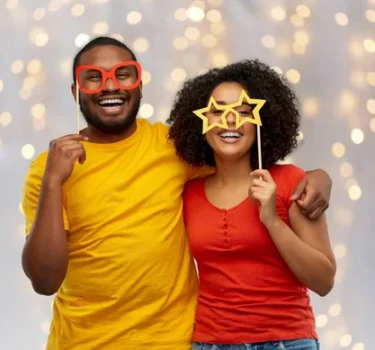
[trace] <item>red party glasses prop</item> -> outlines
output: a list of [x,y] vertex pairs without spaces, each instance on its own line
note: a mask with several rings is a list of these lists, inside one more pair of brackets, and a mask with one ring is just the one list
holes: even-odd
[[101,92],[105,88],[107,80],[111,79],[114,84],[120,89],[132,89],[140,85],[142,69],[139,63],[135,61],[127,61],[115,65],[109,72],[100,67],[93,65],[82,65],[77,67],[76,74],[77,83],[81,91],[87,94],[93,94]]

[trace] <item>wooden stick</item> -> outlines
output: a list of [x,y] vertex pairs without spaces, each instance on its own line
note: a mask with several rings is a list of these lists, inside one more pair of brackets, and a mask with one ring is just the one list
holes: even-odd
[[257,124],[257,139],[258,153],[258,157],[259,169],[262,169],[262,160],[261,143],[261,138],[260,125]]
[[80,132],[79,117],[80,119],[80,111],[79,94],[79,87],[76,80],[76,130],[78,135]]

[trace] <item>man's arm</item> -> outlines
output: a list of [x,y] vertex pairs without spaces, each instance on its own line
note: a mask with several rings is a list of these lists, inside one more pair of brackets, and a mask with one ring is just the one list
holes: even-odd
[[68,247],[67,236],[69,227],[67,217],[63,207],[63,197],[62,190],[63,184],[70,176],[77,161],[81,164],[85,162],[86,154],[83,146],[80,141],[87,141],[87,138],[78,134],[65,136],[51,142],[45,169],[39,165],[33,164],[30,168],[26,182],[23,199],[23,207],[27,222],[26,229],[29,234],[24,247],[22,257],[22,265],[25,273],[31,281],[34,289],[38,294],[51,295],[57,292],[65,277],[68,265]]
[[64,226],[64,220],[62,200],[62,188],[61,184],[57,184],[47,177],[43,177],[44,169],[36,165],[31,165],[26,181],[23,199],[23,208],[26,218],[27,236],[22,255],[22,265],[26,276],[30,279],[34,289],[38,294],[47,295],[51,295],[57,292],[65,276],[68,264],[68,255],[67,232],[65,228],[67,225],[67,218]]
[[332,185],[332,181],[329,175],[323,169],[315,169],[317,170],[306,171],[307,175],[299,182],[292,195],[291,200],[295,201],[300,208],[302,213],[312,220],[318,219],[325,211],[329,206]]

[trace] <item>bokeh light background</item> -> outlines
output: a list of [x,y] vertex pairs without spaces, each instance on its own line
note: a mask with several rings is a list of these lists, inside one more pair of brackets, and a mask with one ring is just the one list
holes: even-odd
[[336,288],[326,298],[312,297],[322,349],[375,350],[374,327],[374,227],[370,225],[374,199],[375,151],[375,0],[284,0],[209,0],[205,1],[135,0],[2,0],[0,6],[0,20],[2,51],[0,65],[0,103],[1,229],[0,350],[44,350],[51,316],[51,298],[36,295],[21,270],[20,255],[24,240],[24,219],[20,205],[23,182],[29,161],[46,149],[50,140],[75,131],[75,107],[70,91],[72,57],[91,38],[101,35],[115,36],[133,48],[143,67],[144,96],[140,116],[155,121],[164,121],[167,117],[174,95],[184,80],[210,68],[246,58],[259,58],[287,78],[299,96],[303,122],[300,136],[301,146],[288,160],[306,169],[325,168],[334,180],[331,204],[328,214],[331,238],[338,264]]

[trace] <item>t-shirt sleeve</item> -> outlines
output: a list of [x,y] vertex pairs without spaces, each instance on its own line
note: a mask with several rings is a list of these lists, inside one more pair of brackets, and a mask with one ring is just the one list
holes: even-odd
[[287,165],[281,166],[279,175],[278,173],[280,185],[278,183],[278,187],[280,188],[279,194],[282,198],[283,202],[288,210],[294,202],[290,199],[293,194],[295,189],[301,180],[306,176],[306,172],[302,169],[294,165],[289,164]]
[[[22,201],[22,208],[25,216],[26,224],[26,236],[29,235],[33,226],[38,206],[40,190],[43,177],[44,173],[44,168],[40,165],[33,161],[30,166],[27,174],[24,186]],[[64,226],[65,230],[69,230],[69,225],[67,216],[65,208],[63,208],[63,216]]]
[[192,166],[187,164],[188,170],[188,180],[192,180],[194,179],[206,177],[214,173],[215,171],[216,170],[212,167],[204,166],[200,167]]

